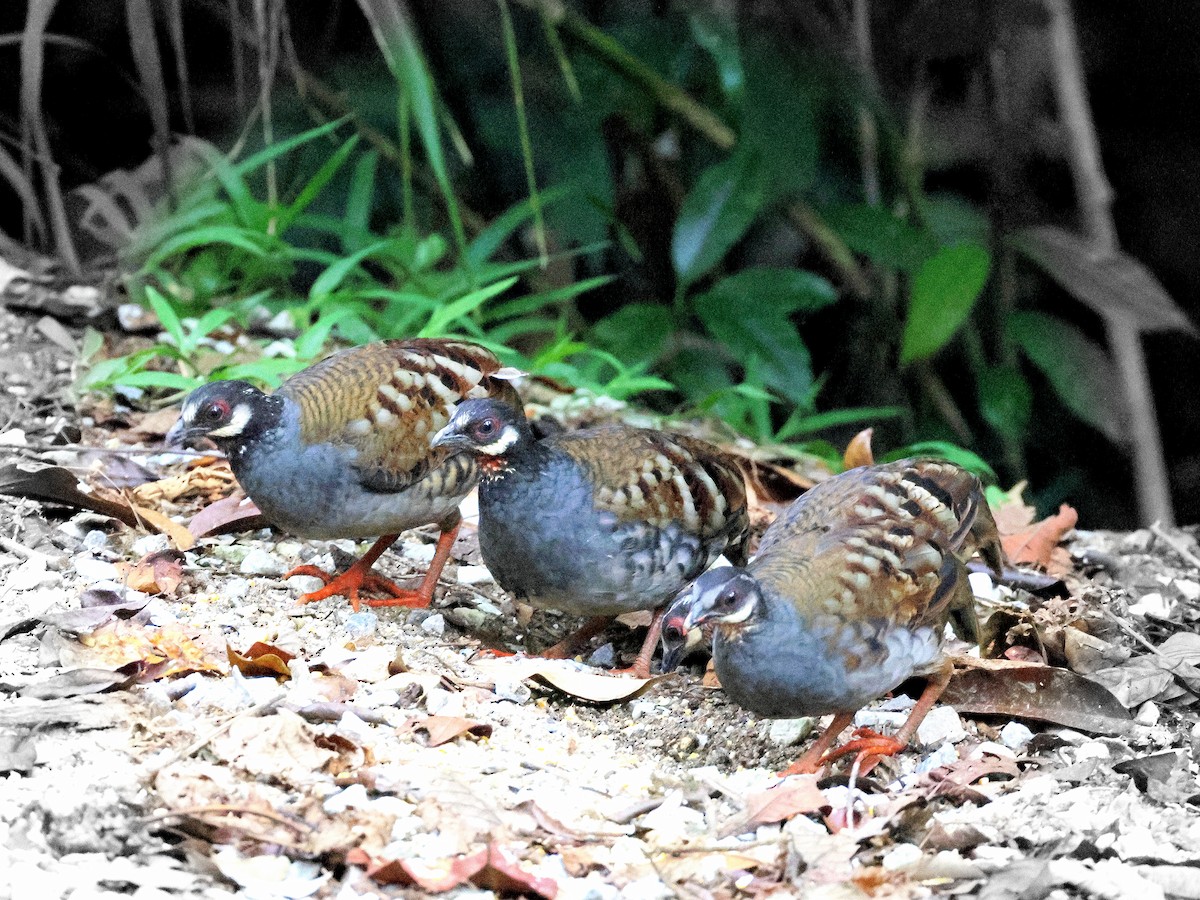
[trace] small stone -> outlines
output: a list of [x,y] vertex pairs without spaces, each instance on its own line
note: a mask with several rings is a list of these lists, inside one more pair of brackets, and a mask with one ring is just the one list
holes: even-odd
[[72,559],[72,566],[78,578],[86,584],[93,584],[103,581],[114,581],[120,579],[120,574],[113,563],[98,559],[88,554],[79,554]]
[[1175,579],[1174,584],[1176,588],[1185,600],[1194,601],[1200,599],[1200,582],[1195,581],[1188,579]]
[[53,587],[61,582],[61,575],[56,572],[47,571],[44,560],[40,558],[33,558],[27,560],[17,567],[8,577],[6,581],[6,588],[16,591],[32,590],[41,587]]
[[877,708],[873,709],[863,709],[856,712],[853,723],[857,727],[863,727],[878,730],[882,728],[899,729],[909,717],[909,712],[895,712]]
[[989,574],[985,572],[971,572],[968,577],[972,592],[975,597],[986,602],[998,602],[1000,598],[999,591]]
[[482,630],[489,617],[484,613],[474,608],[468,607],[457,607],[444,610],[442,614],[446,620],[468,632],[476,632]]
[[1135,720],[1138,724],[1146,726],[1153,726],[1158,723],[1161,713],[1159,706],[1153,701],[1145,701],[1138,710]]
[[94,529],[89,531],[84,536],[82,542],[85,549],[90,552],[106,549],[111,541],[108,534],[99,530]]
[[349,639],[357,643],[375,636],[378,628],[378,616],[372,611],[361,611],[352,614],[345,619],[344,628]]
[[918,741],[924,746],[933,746],[947,742],[954,743],[965,738],[967,734],[956,711],[948,706],[939,706],[930,711],[921,723],[917,730]]
[[880,863],[886,871],[898,871],[913,867],[923,859],[923,853],[918,846],[910,843],[901,843],[884,855]]
[[403,546],[403,554],[406,558],[419,564],[426,565],[431,564],[436,547],[432,544],[410,543]]
[[1166,619],[1170,617],[1172,609],[1172,604],[1164,598],[1162,594],[1157,592],[1153,592],[1144,595],[1134,604],[1129,606],[1127,611],[1130,615],[1143,616],[1152,616],[1157,618]]
[[986,755],[990,755],[1003,758],[1015,758],[1016,754],[1012,749],[992,741],[985,741],[972,749],[969,755],[969,759],[981,759]]
[[952,743],[946,742],[936,751],[920,761],[915,770],[917,774],[923,774],[938,768],[954,763],[960,758],[957,750]]
[[437,636],[444,635],[446,621],[444,616],[440,613],[436,613],[423,620],[420,624],[420,628],[427,633]]
[[1001,730],[999,735],[1001,744],[1019,753],[1033,738],[1033,732],[1022,723],[1014,721],[1006,724]]
[[171,548],[170,542],[168,536],[161,534],[154,534],[141,537],[134,541],[131,550],[140,557],[153,553],[165,551]]
[[315,576],[305,575],[296,575],[288,578],[286,582],[289,588],[296,594],[306,594],[316,592],[326,585],[323,580]]
[[27,442],[25,430],[18,428],[13,428],[0,433],[0,446],[17,447],[21,447],[26,446]]
[[1112,754],[1108,745],[1099,740],[1089,740],[1077,747],[1075,758],[1076,762],[1084,761],[1090,759],[1098,759],[1105,760],[1110,759]]
[[768,737],[771,742],[782,747],[788,747],[799,743],[803,740],[812,732],[814,725],[814,718],[803,717],[784,719],[777,719],[770,722],[768,733]]
[[281,560],[261,548],[253,548],[245,555],[238,570],[244,575],[279,576],[283,575],[286,570]]
[[234,577],[227,580],[222,584],[219,593],[222,598],[226,600],[235,602],[244,599],[248,594],[251,586],[249,580],[238,577]]
[[611,668],[615,666],[616,662],[616,658],[615,649],[612,643],[606,643],[599,647],[588,657],[587,662],[588,665],[599,668]]
[[489,569],[483,565],[460,565],[457,571],[459,583],[470,585],[492,583],[494,579]]
[[494,686],[494,693],[498,699],[521,704],[528,702],[531,698],[531,691],[522,681],[516,680],[512,681],[498,680]]

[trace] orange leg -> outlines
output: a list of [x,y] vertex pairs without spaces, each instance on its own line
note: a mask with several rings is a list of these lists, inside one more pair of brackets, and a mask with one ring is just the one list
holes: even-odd
[[806,751],[803,755],[796,760],[793,764],[778,774],[785,777],[796,774],[815,774],[824,763],[824,758],[826,753],[840,734],[851,724],[854,716],[854,711],[838,712],[830,724]]
[[632,666],[625,669],[613,670],[611,674],[627,674],[637,678],[645,679],[651,677],[650,667],[653,654],[661,633],[665,608],[660,608],[654,612],[645,640]]
[[430,565],[422,581],[416,590],[401,589],[393,584],[386,598],[367,600],[368,606],[403,606],[417,608],[426,608],[431,604],[438,579],[449,557],[459,529],[460,522],[456,522],[453,526],[441,530]]
[[823,765],[841,756],[856,752],[859,773],[866,776],[883,756],[894,756],[906,747],[922,721],[932,708],[949,683],[953,673],[953,665],[947,660],[935,673],[931,674],[921,695],[904,724],[894,737],[883,736],[867,728],[856,729],[853,739],[837,749],[824,753],[818,764]]
[[340,575],[333,575],[311,565],[299,566],[286,573],[285,578],[300,575],[314,576],[325,582],[325,587],[317,591],[302,595],[298,600],[298,606],[319,601],[335,595],[346,596],[355,612],[360,609],[359,590],[381,591],[387,593],[401,588],[381,576],[370,573],[370,569],[381,554],[398,539],[399,534],[383,535],[365,554]]

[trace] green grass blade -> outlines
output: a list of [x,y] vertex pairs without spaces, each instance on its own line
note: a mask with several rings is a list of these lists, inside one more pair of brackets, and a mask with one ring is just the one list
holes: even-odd
[[303,186],[292,203],[288,204],[278,215],[277,233],[282,233],[311,204],[337,173],[359,142],[359,135],[353,135],[326,160],[318,170]]
[[543,268],[548,264],[548,251],[541,199],[539,195],[527,118],[521,69],[515,33],[507,0],[499,0],[503,39],[509,72],[520,143],[530,202],[533,213],[534,227],[539,259]]
[[419,334],[418,337],[434,337],[444,334],[447,327],[453,322],[463,319],[487,301],[505,292],[517,283],[518,279],[514,277],[491,284],[470,292],[456,300],[441,306],[431,317],[429,321]]

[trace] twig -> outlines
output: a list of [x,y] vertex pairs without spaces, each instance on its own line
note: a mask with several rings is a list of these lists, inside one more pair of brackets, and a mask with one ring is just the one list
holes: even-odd
[[1166,531],[1159,522],[1154,522],[1149,526],[1149,530],[1163,541],[1190,565],[1200,568],[1200,558],[1187,547],[1180,539]]
[[27,560],[41,560],[47,568],[51,568],[55,561],[53,557],[23,545],[12,539],[0,534],[0,547],[15,555]]
[[141,818],[139,821],[144,825],[149,825],[174,818],[178,818],[216,813],[258,816],[293,830],[301,835],[314,830],[315,826],[305,821],[295,822],[272,811],[218,804],[169,811]]
[[167,767],[189,757],[203,748],[210,742],[228,730],[237,721],[255,717],[276,706],[287,696],[285,692],[280,693],[244,711],[233,716],[204,736],[162,762],[150,767],[148,771],[151,775],[156,774]]
[[[1111,209],[1113,192],[1105,176],[1099,145],[1089,106],[1078,45],[1068,0],[1043,0],[1049,15],[1055,92],[1069,147],[1068,157],[1086,229],[1098,257],[1113,256],[1120,249]],[[1116,313],[1103,316],[1109,341],[1125,386],[1130,418],[1130,436],[1133,444],[1135,481],[1140,514],[1144,522],[1160,521],[1169,526],[1175,524],[1168,480],[1154,404],[1139,331],[1133,319]]]
[[1162,653],[1160,649],[1139,633],[1123,618],[1118,616],[1106,607],[1102,607],[1100,611],[1123,631],[1161,661],[1160,666],[1172,674],[1185,678],[1190,677],[1176,670],[1182,666],[1187,666],[1191,669],[1191,665],[1183,660],[1174,660]]
[[[861,165],[864,195],[869,205],[878,206],[881,200],[881,193],[878,166],[878,135],[874,117],[865,103],[860,103],[857,110],[861,148]],[[870,27],[870,17],[869,0],[853,0],[853,17],[855,48],[857,65],[865,83],[875,92],[875,82]]]

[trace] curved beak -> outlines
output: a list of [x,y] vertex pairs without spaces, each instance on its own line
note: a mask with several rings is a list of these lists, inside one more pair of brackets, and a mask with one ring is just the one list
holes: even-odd
[[198,429],[188,428],[182,416],[171,426],[164,439],[165,446],[169,448],[182,448],[191,447],[193,442],[203,435]]
[[453,450],[463,450],[469,447],[470,443],[457,429],[453,420],[437,432],[433,438],[431,446],[435,448],[445,448]]

